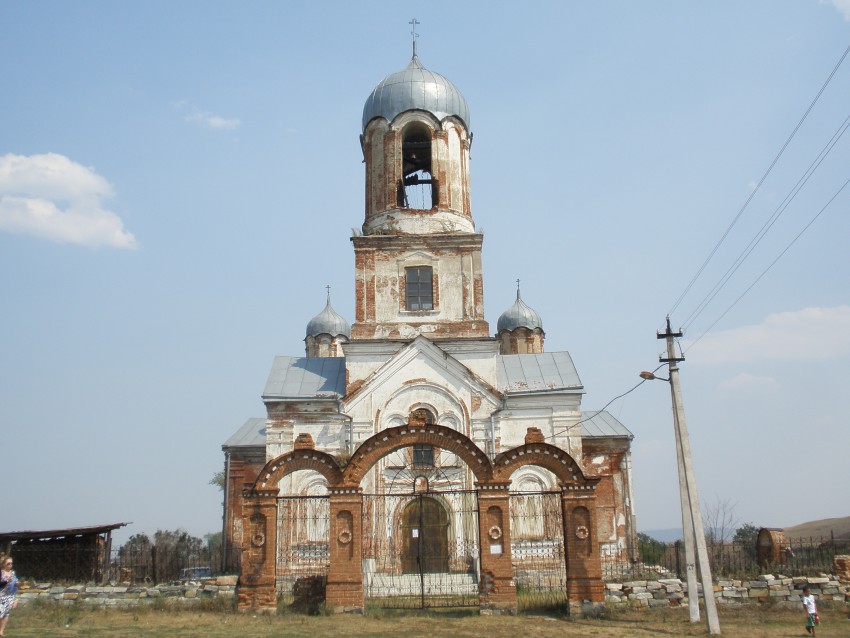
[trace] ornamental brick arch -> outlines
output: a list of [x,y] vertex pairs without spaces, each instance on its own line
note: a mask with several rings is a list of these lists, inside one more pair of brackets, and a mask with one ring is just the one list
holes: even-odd
[[369,470],[383,457],[399,449],[416,445],[430,445],[455,454],[467,464],[478,483],[489,483],[492,479],[493,467],[486,455],[474,442],[461,432],[445,426],[407,423],[403,425],[384,429],[363,442],[357,449],[343,471],[343,485],[358,486]]
[[564,486],[574,486],[592,490],[601,479],[593,477],[587,477],[583,472],[578,464],[567,451],[544,442],[526,442],[525,444],[509,450],[498,455],[493,463],[493,481],[498,482],[507,482],[515,471],[524,466],[531,465],[542,467],[552,472]]
[[277,496],[280,480],[291,473],[301,470],[312,470],[317,472],[325,478],[329,489],[340,484],[343,478],[343,474],[336,459],[332,456],[326,453],[312,448],[312,438],[309,447],[304,446],[282,455],[266,463],[249,491],[252,494]]

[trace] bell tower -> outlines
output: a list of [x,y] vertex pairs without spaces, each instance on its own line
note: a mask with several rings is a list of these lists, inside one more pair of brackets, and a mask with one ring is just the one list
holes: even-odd
[[489,338],[489,328],[484,318],[481,254],[483,235],[476,233],[470,207],[469,163],[472,135],[469,131],[469,112],[465,98],[448,79],[425,68],[417,56],[414,38],[413,57],[405,69],[387,76],[374,89],[364,105],[361,141],[365,165],[365,218],[360,235],[352,237],[355,253],[356,319],[351,331],[351,340],[384,339],[411,339],[420,334],[432,339]]

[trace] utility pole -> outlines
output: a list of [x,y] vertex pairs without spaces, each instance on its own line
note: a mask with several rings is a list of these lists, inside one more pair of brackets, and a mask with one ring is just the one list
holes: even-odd
[[667,357],[660,357],[660,361],[669,364],[669,381],[671,388],[677,456],[681,507],[686,555],[689,605],[691,622],[699,622],[698,592],[695,574],[694,556],[697,560],[701,579],[709,634],[716,635],[721,634],[717,611],[696,484],[679,378],[678,362],[684,360],[684,357],[676,357],[674,339],[683,336],[681,332],[672,332],[668,315],[665,333],[657,333],[657,339],[666,339]]

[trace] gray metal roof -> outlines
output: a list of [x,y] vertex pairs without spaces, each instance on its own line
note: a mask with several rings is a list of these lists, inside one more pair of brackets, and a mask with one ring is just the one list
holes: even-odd
[[328,334],[332,336],[337,336],[342,335],[349,339],[350,335],[350,326],[347,320],[340,315],[332,308],[329,293],[325,308],[308,323],[306,330],[306,336],[310,336],[314,337],[323,334]]
[[497,333],[504,330],[511,331],[517,328],[522,327],[532,330],[536,328],[543,329],[541,317],[538,313],[523,302],[518,288],[515,303],[498,318],[497,327]]
[[244,447],[257,446],[264,447],[266,442],[266,418],[249,418],[241,428],[223,443],[223,447]]
[[554,352],[552,353],[505,355],[498,355],[498,389],[503,392],[520,392],[565,389],[584,389],[571,358],[567,352]]
[[581,419],[582,437],[624,437],[633,438],[633,434],[620,422],[607,411],[589,411],[582,412]]
[[345,393],[345,359],[341,357],[300,357],[276,356],[263,393],[263,398],[309,398],[342,397]]
[[458,89],[447,79],[441,75],[424,68],[415,54],[405,69],[387,76],[373,89],[364,106],[362,122],[363,131],[374,117],[384,117],[390,122],[399,114],[405,111],[414,109],[425,110],[436,116],[439,120],[452,115],[459,117],[465,124],[468,130],[470,125],[469,110],[465,99]]

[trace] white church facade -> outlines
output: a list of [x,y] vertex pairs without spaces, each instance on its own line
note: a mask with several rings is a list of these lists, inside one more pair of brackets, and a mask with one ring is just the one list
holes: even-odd
[[365,102],[360,140],[365,162],[366,210],[361,232],[353,236],[356,309],[352,325],[328,304],[307,325],[304,356],[275,356],[262,396],[266,415],[250,419],[222,446],[225,454],[225,544],[241,553],[240,608],[270,607],[304,578],[323,578],[328,605],[338,611],[363,608],[365,602],[387,606],[471,604],[498,611],[515,612],[522,591],[561,596],[565,604],[602,600],[602,565],[636,558],[631,466],[631,433],[609,413],[581,411],[585,389],[568,352],[545,352],[543,322],[517,293],[516,302],[500,316],[493,332],[484,317],[481,234],[475,231],[470,198],[470,114],[464,97],[448,79],[423,67],[415,51],[408,67],[381,80]]

